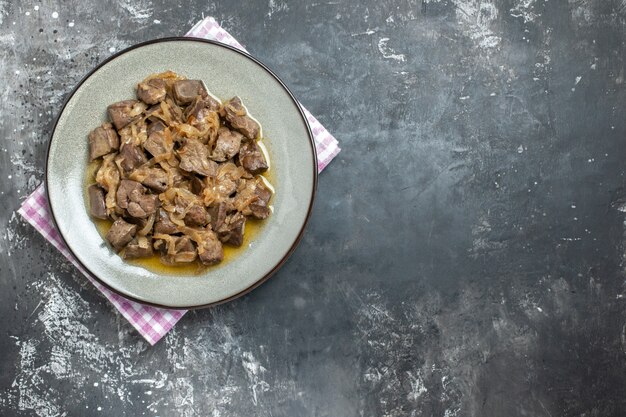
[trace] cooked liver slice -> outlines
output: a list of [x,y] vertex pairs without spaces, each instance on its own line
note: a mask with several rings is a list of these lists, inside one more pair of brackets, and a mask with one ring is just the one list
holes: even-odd
[[90,204],[90,212],[92,216],[98,218],[103,219],[107,219],[108,217],[105,201],[105,191],[101,187],[96,184],[92,184],[88,189],[89,198]]
[[146,163],[147,159],[143,151],[138,146],[131,144],[127,144],[122,147],[119,153],[118,157],[116,157],[120,159],[120,165],[126,174],[131,172],[140,166]]
[[205,234],[205,239],[203,239],[202,246],[198,248],[198,252],[200,261],[205,265],[213,265],[218,263],[222,261],[224,257],[224,253],[222,244],[218,239],[215,233],[209,230]]
[[109,230],[106,235],[106,239],[113,247],[116,251],[120,251],[125,245],[131,241],[135,234],[137,229],[136,225],[128,223],[121,219],[117,219],[113,224]]
[[130,216],[139,219],[145,218],[156,212],[156,210],[159,206],[158,195],[142,195],[129,202],[127,210]]
[[118,135],[110,123],[104,123],[99,127],[90,132],[88,136],[89,142],[89,147],[90,161],[115,151],[119,149],[119,137]]
[[210,207],[208,211],[211,217],[211,225],[213,230],[216,231],[220,229],[226,218],[229,206],[226,202],[222,202],[211,208]]
[[259,124],[249,116],[239,97],[234,97],[223,105],[223,111],[225,119],[230,123],[233,128],[243,134],[247,139],[254,140],[259,136],[260,128]]
[[147,140],[143,144],[144,149],[148,152],[154,157],[158,157],[166,154],[172,151],[173,147],[172,141],[167,138],[166,134],[162,131],[153,131],[149,135]]
[[117,206],[123,209],[127,209],[129,204],[133,199],[137,199],[141,195],[145,194],[146,190],[139,182],[134,181],[125,179],[121,181],[118,187],[116,195],[116,200]]
[[255,141],[250,141],[242,144],[239,153],[239,161],[242,166],[253,175],[259,174],[267,170],[268,166],[264,156],[259,147]]
[[185,171],[195,173],[204,176],[215,176],[217,169],[217,164],[208,158],[208,148],[198,140],[194,139],[186,139],[182,148],[178,152],[180,159],[179,168]]
[[190,118],[199,119],[202,111],[206,110],[213,111],[219,111],[221,107],[220,103],[212,97],[208,95],[204,96],[198,95],[193,100],[187,107],[184,113],[184,120],[190,123]]
[[116,198],[117,206],[123,209],[126,209],[130,216],[138,219],[142,219],[147,217],[151,214],[155,213],[159,205],[158,195],[146,194],[146,188],[138,182],[130,180],[122,180],[117,191]]
[[242,213],[247,216],[251,216],[257,219],[265,219],[270,215],[269,202],[271,198],[272,192],[263,182],[260,178],[253,178],[255,179],[246,180],[244,185],[237,194],[235,198],[235,205],[240,207],[249,201],[249,204],[243,209],[241,209]]
[[119,130],[125,127],[135,119],[135,117],[129,115],[134,105],[138,103],[138,100],[125,100],[109,105],[107,109],[109,117],[117,130]]
[[150,80],[146,82],[139,83],[137,87],[137,97],[145,103],[149,105],[155,104],[160,102],[164,100],[166,96],[166,82],[162,79],[156,78]]
[[160,234],[173,234],[178,232],[177,226],[171,221],[168,214],[162,207],[159,211],[157,219],[155,223],[154,232]]
[[[147,132],[148,136],[155,132],[163,132],[166,127],[166,126],[160,119],[153,117],[146,119],[150,122],[147,127]],[[147,112],[151,110],[149,108]],[[157,107],[160,109],[160,106]]]
[[211,218],[209,214],[206,209],[202,205],[198,204],[192,204],[184,218],[184,223],[189,226],[205,226],[210,222]]
[[154,252],[152,246],[151,238],[146,238],[144,237],[139,239],[134,239],[126,245],[123,256],[124,259],[133,259],[152,256]]
[[158,193],[164,192],[168,186],[168,175],[162,168],[156,168],[142,167],[132,172],[129,176],[130,179],[137,181],[148,188]]
[[213,191],[217,193],[222,201],[227,198],[232,194],[236,192],[240,181],[240,175],[235,164],[228,162],[220,165],[214,183]]
[[174,82],[172,89],[172,92],[175,100],[178,105],[185,105],[190,103],[198,96],[206,97],[208,94],[201,80],[179,80]]
[[262,180],[257,180],[256,182],[255,193],[259,199],[251,203],[249,207],[252,213],[252,216],[258,219],[265,219],[269,216],[270,212],[269,207],[269,200],[271,199],[272,193],[270,189],[266,187]]
[[211,158],[212,159],[219,162],[224,162],[234,157],[240,150],[241,143],[244,136],[237,131],[233,131],[225,127],[221,127],[218,131],[218,137]]
[[226,218],[218,230],[218,236],[220,241],[235,246],[241,246],[243,242],[243,238],[245,227],[246,217],[240,213],[236,213],[226,217]]

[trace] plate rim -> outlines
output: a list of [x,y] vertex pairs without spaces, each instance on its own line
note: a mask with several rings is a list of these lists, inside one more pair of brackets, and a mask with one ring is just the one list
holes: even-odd
[[[50,132],[46,153],[46,162],[44,176],[44,182],[47,199],[47,206],[51,216],[51,220],[62,241],[74,259],[87,275],[109,290],[118,295],[138,303],[155,307],[174,310],[193,310],[206,308],[221,304],[226,303],[245,295],[263,284],[279,270],[293,253],[301,241],[311,216],[316,194],[318,179],[318,159],[312,131],[310,125],[301,105],[287,86],[269,67],[258,59],[246,52],[229,45],[212,40],[200,38],[176,36],[172,37],[157,38],[132,45],[110,56],[87,72],[72,89],[63,102]],[[50,202],[49,185],[50,152],[53,138],[58,126],[59,121],[69,102],[86,80],[90,78],[95,72],[116,58],[138,48],[159,43],[174,42],[178,41],[204,43],[230,50],[252,61],[264,70],[279,83],[295,105],[305,125],[310,145],[310,149],[313,159],[313,183],[310,201],[305,218],[296,238],[288,250],[270,271],[245,289],[227,298],[206,304],[187,306],[171,306],[138,299],[114,288],[90,270],[88,266],[78,259],[58,226],[55,213]]]

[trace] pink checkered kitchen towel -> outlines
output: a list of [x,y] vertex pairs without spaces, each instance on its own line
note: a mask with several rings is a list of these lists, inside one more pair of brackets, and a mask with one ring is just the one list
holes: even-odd
[[[125,298],[109,290],[97,282],[79,265],[63,242],[58,232],[55,228],[48,209],[46,192],[42,183],[24,202],[18,212],[32,225],[87,277],[137,330],[152,345],[162,338],[181,318],[187,311],[181,310],[163,309],[142,304]],[[336,140],[319,122],[311,113],[303,109],[313,132],[318,160],[318,171],[321,172],[334,157],[339,153],[340,149]],[[243,47],[210,16],[198,22],[185,36],[216,40],[245,51]]]

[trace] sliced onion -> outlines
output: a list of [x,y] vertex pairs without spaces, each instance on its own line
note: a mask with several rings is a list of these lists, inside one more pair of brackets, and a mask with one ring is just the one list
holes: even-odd
[[[147,239],[146,238],[142,236],[145,236],[151,232],[155,221],[156,215],[156,213],[153,213],[148,219],[145,226],[140,230],[138,232],[139,235],[143,237],[143,239]],[[147,244],[146,246],[142,246],[143,247],[147,247]],[[141,242],[140,245],[141,246]]]
[[139,115],[144,112],[147,108],[147,105],[141,101],[138,101],[132,108],[130,112],[129,111],[129,116],[134,117]]
[[169,106],[164,100],[160,104],[161,112],[162,110],[162,115],[161,119],[168,125],[172,125],[172,117]]
[[154,234],[153,237],[155,239],[160,239],[164,241],[165,241],[168,255],[174,255],[176,252],[175,243],[176,241],[174,237],[170,235],[164,234]]
[[184,77],[179,75],[172,71],[167,71],[165,72],[159,73],[155,73],[150,75],[143,80],[144,83],[150,80],[155,79],[163,79],[167,81],[171,80],[174,81],[178,80],[187,79]]

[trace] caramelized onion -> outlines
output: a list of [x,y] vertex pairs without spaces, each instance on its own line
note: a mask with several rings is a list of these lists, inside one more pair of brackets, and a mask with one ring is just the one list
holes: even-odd
[[173,81],[186,79],[185,77],[181,76],[174,72],[169,70],[161,73],[155,73],[150,75],[143,80],[144,83],[150,80],[155,79],[163,79],[166,81]]
[[101,165],[96,175],[96,182],[107,191],[105,198],[105,205],[109,214],[113,214],[116,207],[116,200],[115,200],[117,188],[120,181],[120,172],[114,162],[115,154],[109,154],[104,157]]
[[[140,230],[137,233],[142,237],[147,235],[151,232],[155,222],[156,214],[152,214],[148,219],[145,226]],[[145,247],[147,246],[143,246],[141,247]],[[145,238],[146,237],[142,238],[145,239]]]
[[161,234],[155,233],[153,236],[154,239],[158,239],[162,240],[166,243],[167,253],[169,255],[174,255],[176,252],[175,244],[176,240],[177,239],[173,236],[165,234]]
[[138,101],[132,108],[130,112],[127,114],[132,117],[138,116],[142,114],[147,108],[147,105],[141,101]]

